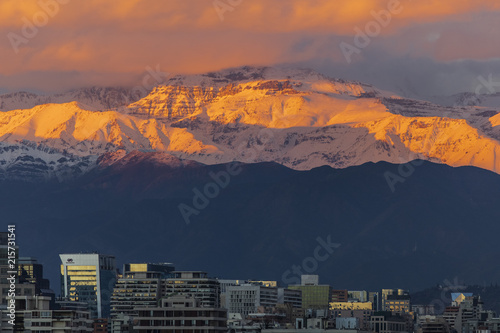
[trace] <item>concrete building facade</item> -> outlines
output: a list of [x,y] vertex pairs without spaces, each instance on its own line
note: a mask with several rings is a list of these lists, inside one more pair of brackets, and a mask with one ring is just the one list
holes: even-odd
[[202,307],[220,308],[220,288],[219,281],[214,278],[210,278],[206,272],[198,271],[175,271],[172,273],[173,277],[162,280],[163,296],[171,296],[176,294],[189,295],[199,299]]
[[175,267],[169,263],[159,263],[155,264],[151,263],[142,263],[140,264],[125,264],[123,268],[123,276],[117,280],[113,290],[113,294],[111,298],[111,317],[113,318],[121,314],[130,316],[134,316],[138,314],[137,307],[147,307],[156,306],[159,300],[163,295],[163,280],[171,277]]
[[253,284],[245,284],[243,285],[227,287],[226,296],[226,303],[229,313],[239,313],[244,318],[252,313],[256,313],[259,307],[270,308],[275,307],[278,302],[278,292],[277,288],[269,287]]
[[227,310],[219,308],[202,307],[200,300],[184,295],[179,295],[170,297],[161,300],[160,306],[140,309],[133,328],[135,332],[140,333],[158,332],[159,333],[206,333],[227,332]]

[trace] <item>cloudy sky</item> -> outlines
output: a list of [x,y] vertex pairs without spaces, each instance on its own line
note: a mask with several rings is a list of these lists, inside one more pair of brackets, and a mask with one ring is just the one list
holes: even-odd
[[27,90],[38,92],[52,92],[93,85],[111,85],[132,86],[138,83],[148,67],[160,67],[164,73],[197,73],[244,65],[268,65],[291,64],[303,67],[311,67],[331,76],[364,81],[409,96],[424,96],[475,90],[480,76],[500,81],[500,1],[490,0],[196,0],[0,0],[0,92]]

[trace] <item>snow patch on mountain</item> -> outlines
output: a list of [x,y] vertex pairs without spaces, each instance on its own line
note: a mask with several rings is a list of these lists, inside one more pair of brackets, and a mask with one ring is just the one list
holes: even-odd
[[0,143],[0,180],[46,181],[52,179],[64,180],[73,178],[84,174],[90,170],[95,166],[96,156],[76,156],[70,153],[58,150],[42,145],[35,144],[28,141],[21,141],[15,144]]
[[27,92],[19,92],[0,95],[0,111],[9,111],[19,109],[30,109],[36,106],[44,104],[56,103],[60,104],[72,102],[77,102],[84,108],[88,110],[96,111],[116,109],[125,106],[145,97],[144,93],[139,90],[135,89],[112,87],[92,87],[88,88],[76,89],[68,92],[49,95],[40,95]]

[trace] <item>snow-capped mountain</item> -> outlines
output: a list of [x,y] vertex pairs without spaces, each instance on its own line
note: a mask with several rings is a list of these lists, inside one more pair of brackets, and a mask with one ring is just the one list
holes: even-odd
[[127,105],[136,101],[145,96],[145,89],[135,89],[111,87],[93,87],[89,88],[76,89],[63,93],[48,95],[39,95],[27,92],[19,92],[0,95],[0,111],[9,111],[19,109],[30,109],[38,105],[53,103],[63,104],[64,103],[77,102],[88,110],[96,111],[114,109]]
[[[156,87],[146,96],[123,107],[104,107],[105,93],[96,89],[95,93],[72,92],[75,101],[61,104],[41,104],[29,109],[18,109],[0,113],[0,138],[5,144],[12,145],[27,141],[39,147],[45,147],[82,158],[93,156],[90,160],[97,161],[97,156],[118,151],[129,152],[136,150],[164,152],[180,158],[210,164],[234,161],[252,162],[273,161],[298,170],[305,170],[324,165],[340,168],[370,162],[384,161],[402,163],[418,158],[455,166],[472,165],[496,172],[500,172],[500,131],[498,109],[478,106],[444,106],[423,101],[405,99],[363,83],[329,78],[311,70],[261,67],[244,67],[199,75],[173,76],[162,85]],[[17,103],[35,103],[36,99],[30,95],[17,95]],[[95,101],[94,105],[89,107],[89,101]]]
[[95,166],[97,158],[91,155],[85,156],[78,156],[27,141],[21,141],[12,145],[4,143],[0,143],[0,180],[22,180],[43,181],[55,178],[61,180],[69,179],[84,174]]

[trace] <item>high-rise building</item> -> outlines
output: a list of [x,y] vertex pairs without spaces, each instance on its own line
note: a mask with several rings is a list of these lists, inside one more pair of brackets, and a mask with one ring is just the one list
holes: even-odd
[[368,292],[368,301],[372,303],[373,306],[373,310],[378,311],[379,311],[381,307],[380,302],[380,296],[379,292]]
[[120,314],[127,316],[136,316],[138,313],[137,307],[149,307],[156,306],[159,300],[162,296],[162,280],[172,277],[174,266],[169,263],[160,263],[156,264],[148,263],[142,263],[140,264],[125,264],[123,268],[123,276],[116,281],[111,300],[111,317],[115,318]]
[[303,275],[301,278],[302,285],[291,285],[287,288],[294,290],[300,290],[302,293],[302,308],[307,309],[314,309],[318,310],[320,309],[329,310],[329,304],[332,298],[332,290],[331,286],[327,285],[320,285],[317,275]]
[[[48,296],[55,300],[55,293],[50,288],[50,283],[48,279],[44,278],[43,273],[43,264],[38,263],[37,259],[29,257],[20,257],[18,261],[18,276],[20,284],[33,284],[35,287],[35,295]],[[52,307],[54,304],[52,300]]]
[[61,295],[71,301],[87,302],[93,318],[107,318],[110,314],[110,301],[116,279],[116,273],[115,256],[92,253],[94,254],[60,254],[61,263]]
[[[19,275],[17,269],[19,261],[18,250],[18,246],[11,247],[9,252],[9,232],[0,232],[0,291],[1,299],[0,310],[4,310],[7,309],[8,296],[11,291],[11,285],[15,290],[15,296],[35,296],[37,293],[35,284],[29,283],[25,281],[20,282]],[[9,261],[9,257],[13,257],[13,261]]]
[[198,271],[175,271],[172,278],[167,278],[162,281],[163,287],[163,296],[171,296],[175,294],[190,295],[200,300],[200,306],[205,307],[220,308],[220,286],[218,280],[214,278],[210,278],[206,272]]

